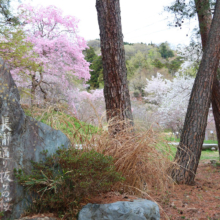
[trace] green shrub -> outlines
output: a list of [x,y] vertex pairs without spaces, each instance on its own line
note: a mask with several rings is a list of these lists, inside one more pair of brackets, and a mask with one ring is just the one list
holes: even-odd
[[[61,148],[57,153],[57,154],[50,157],[46,157],[44,162],[42,161],[39,163],[32,162],[33,166],[33,170],[30,174],[26,174],[20,171],[16,171],[16,176],[21,184],[29,191],[33,194],[34,193],[36,198],[31,210],[32,213],[47,212],[52,212],[66,214],[70,215],[70,210],[77,210],[80,202],[84,201],[84,199],[97,194],[100,193],[109,191],[116,182],[123,181],[123,179],[120,174],[115,171],[113,158],[99,153],[94,150],[88,151],[75,149],[70,149],[66,150]],[[73,217],[72,214],[70,220]]]
[[133,94],[135,98],[141,97],[140,96],[140,92],[137,90],[135,90]]

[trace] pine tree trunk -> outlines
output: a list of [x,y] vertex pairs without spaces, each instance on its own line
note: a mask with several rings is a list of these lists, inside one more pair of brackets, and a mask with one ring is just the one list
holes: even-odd
[[175,164],[173,167],[171,174],[172,178],[179,184],[193,184],[196,172],[201,154],[202,145],[204,140],[208,114],[210,104],[212,95],[212,90],[214,79],[216,76],[216,72],[218,67],[220,55],[220,0],[217,0],[214,17],[212,23],[206,47],[204,51],[203,57],[199,68],[192,91],[188,107],[184,125],[180,141],[175,158]]
[[219,153],[219,159],[220,157],[220,85],[219,81],[216,76],[214,81],[212,93],[212,105],[213,113],[215,121],[216,130],[217,134],[218,145]]
[[122,29],[121,25],[120,8],[119,0],[96,0],[96,7],[98,15],[98,19],[100,32],[101,48],[103,64],[104,86],[104,94],[106,106],[106,110],[107,120],[109,124],[109,132],[115,134],[124,129],[128,126],[133,126],[133,118],[131,110],[130,98],[127,79],[127,72],[125,62],[125,53],[124,49]]
[[[212,18],[211,10],[209,0],[195,0],[195,3],[198,16],[200,31],[201,38],[202,42],[202,47],[204,52],[208,40],[208,36],[209,32],[211,26]],[[217,134],[218,146],[219,152],[220,154],[220,84],[216,76],[214,79],[214,81],[212,93],[212,102],[213,113],[215,121],[216,130]]]
[[195,0],[196,9],[198,17],[199,23],[200,33],[202,42],[202,46],[203,50],[204,50],[207,44],[209,32],[211,25],[212,21],[212,17],[209,0]]

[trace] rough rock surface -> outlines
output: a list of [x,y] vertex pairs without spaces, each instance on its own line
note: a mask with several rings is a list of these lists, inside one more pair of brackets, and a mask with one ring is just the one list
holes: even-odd
[[1,59],[0,62],[1,66],[0,71],[0,191],[1,195],[0,202],[0,211],[4,211],[4,215],[3,219],[14,219],[19,218],[21,214],[30,202],[30,198],[26,196],[22,186],[17,183],[15,179],[13,169],[21,169],[27,172],[31,170],[31,161],[39,162],[42,158],[42,151],[47,150],[49,155],[55,153],[58,148],[62,146],[66,148],[70,145],[69,139],[60,131],[55,130],[48,126],[33,119],[33,118],[25,116],[24,112],[20,104],[20,98],[18,90],[9,71]]
[[78,220],[132,220],[159,220],[160,218],[159,208],[157,204],[151,201],[142,199],[140,200],[135,200],[132,202],[123,201],[107,204],[92,204],[90,203],[83,207],[79,214]]

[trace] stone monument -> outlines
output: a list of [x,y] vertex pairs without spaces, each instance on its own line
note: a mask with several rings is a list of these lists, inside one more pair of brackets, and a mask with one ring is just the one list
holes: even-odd
[[58,148],[62,146],[66,148],[70,145],[70,141],[63,133],[52,128],[25,115],[20,103],[20,96],[16,85],[7,67],[4,62],[0,59],[0,194],[1,192],[0,201],[0,212],[4,213],[3,219],[14,219],[19,218],[27,206],[31,201],[25,193],[23,187],[18,184],[14,176],[14,169],[18,170],[20,169],[26,172],[31,171],[31,160],[37,162],[41,161],[41,152],[47,150],[49,155],[55,153]]

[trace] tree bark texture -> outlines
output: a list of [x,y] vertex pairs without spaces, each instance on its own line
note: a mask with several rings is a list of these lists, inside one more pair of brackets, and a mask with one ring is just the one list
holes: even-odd
[[203,50],[204,50],[207,44],[210,27],[211,27],[212,17],[209,0],[195,0],[196,9],[198,17],[199,23],[200,33],[202,42],[202,46]]
[[[203,51],[204,51],[208,40],[208,36],[209,32],[211,26],[212,18],[211,10],[209,0],[195,0],[195,3],[198,16],[200,31],[201,38]],[[215,77],[212,92],[212,102],[211,100],[215,123],[217,135],[219,154],[220,152],[220,85],[219,81],[217,77]]]
[[217,134],[218,145],[219,153],[219,159],[220,157],[220,83],[218,79],[217,80],[217,76],[214,80],[213,88],[212,93],[212,105],[213,113],[215,121],[216,130]]
[[[133,115],[132,117],[130,98],[127,80],[127,72],[125,62],[125,55],[121,23],[120,10],[120,5],[119,0],[96,0],[96,7],[98,15],[98,20],[100,32],[101,48],[103,64],[104,86],[104,94],[106,106],[106,110],[107,120],[109,124],[109,129],[110,133],[116,133],[124,129],[128,126],[133,126]],[[122,122],[120,124],[117,122]]]
[[210,30],[206,47],[204,51],[201,63],[195,81],[192,91],[188,107],[184,125],[183,130],[180,141],[175,158],[175,164],[173,167],[171,174],[172,178],[179,184],[187,184],[189,185],[194,184],[194,180],[199,161],[201,154],[202,145],[204,140],[208,114],[210,104],[212,95],[212,90],[214,79],[216,76],[216,72],[218,67],[220,55],[220,0],[217,0],[216,5],[214,17],[212,23]]

